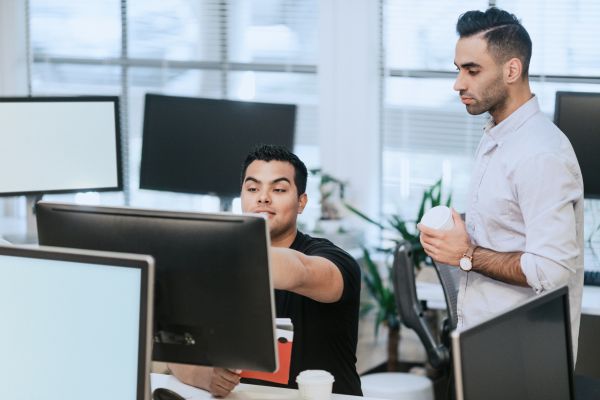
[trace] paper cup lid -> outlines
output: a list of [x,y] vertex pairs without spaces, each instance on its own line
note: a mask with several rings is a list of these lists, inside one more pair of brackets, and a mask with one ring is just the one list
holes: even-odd
[[315,383],[317,384],[322,383],[333,383],[334,379],[333,375],[327,371],[323,370],[306,370],[297,375],[296,382],[299,383]]
[[441,205],[432,208],[428,210],[422,218],[420,223],[426,226],[431,228],[438,229],[446,224],[447,221],[452,218],[452,214],[450,209],[446,206]]

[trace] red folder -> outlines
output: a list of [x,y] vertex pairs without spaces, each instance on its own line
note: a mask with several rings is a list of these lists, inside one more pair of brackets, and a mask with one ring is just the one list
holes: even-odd
[[[278,328],[276,331],[277,340],[278,360],[279,368],[274,372],[250,371],[242,371],[240,376],[244,378],[249,378],[273,382],[283,384],[288,384],[289,380],[290,366],[293,341],[293,330],[283,329]],[[289,323],[288,327],[291,327],[291,323]]]

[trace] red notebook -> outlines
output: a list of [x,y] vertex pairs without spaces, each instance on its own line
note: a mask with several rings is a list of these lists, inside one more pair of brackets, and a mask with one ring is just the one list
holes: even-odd
[[263,380],[283,384],[288,384],[289,379],[291,356],[293,341],[293,327],[289,318],[278,318],[276,323],[277,327],[276,332],[277,342],[278,360],[279,368],[274,372],[250,371],[245,370],[241,372],[240,376],[244,378],[249,378]]

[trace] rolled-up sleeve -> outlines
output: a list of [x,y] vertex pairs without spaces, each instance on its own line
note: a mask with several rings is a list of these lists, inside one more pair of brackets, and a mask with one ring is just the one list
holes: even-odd
[[581,198],[583,190],[582,182],[577,168],[570,166],[568,160],[554,153],[543,153],[535,156],[520,165],[515,174],[515,183],[526,231],[526,245],[525,252],[521,257],[521,267],[529,285],[537,294],[567,283],[580,266],[576,265],[579,252],[577,233],[575,204]]

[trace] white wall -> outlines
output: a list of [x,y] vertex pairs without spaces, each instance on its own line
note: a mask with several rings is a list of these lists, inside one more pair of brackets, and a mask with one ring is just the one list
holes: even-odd
[[379,75],[380,54],[379,41],[379,6],[377,1],[369,0],[329,0],[319,2],[320,55],[318,68],[319,80],[320,129],[319,134],[321,165],[323,170],[349,183],[347,198],[349,202],[370,215],[379,216],[379,210],[381,165],[380,158],[380,99],[381,91]]

